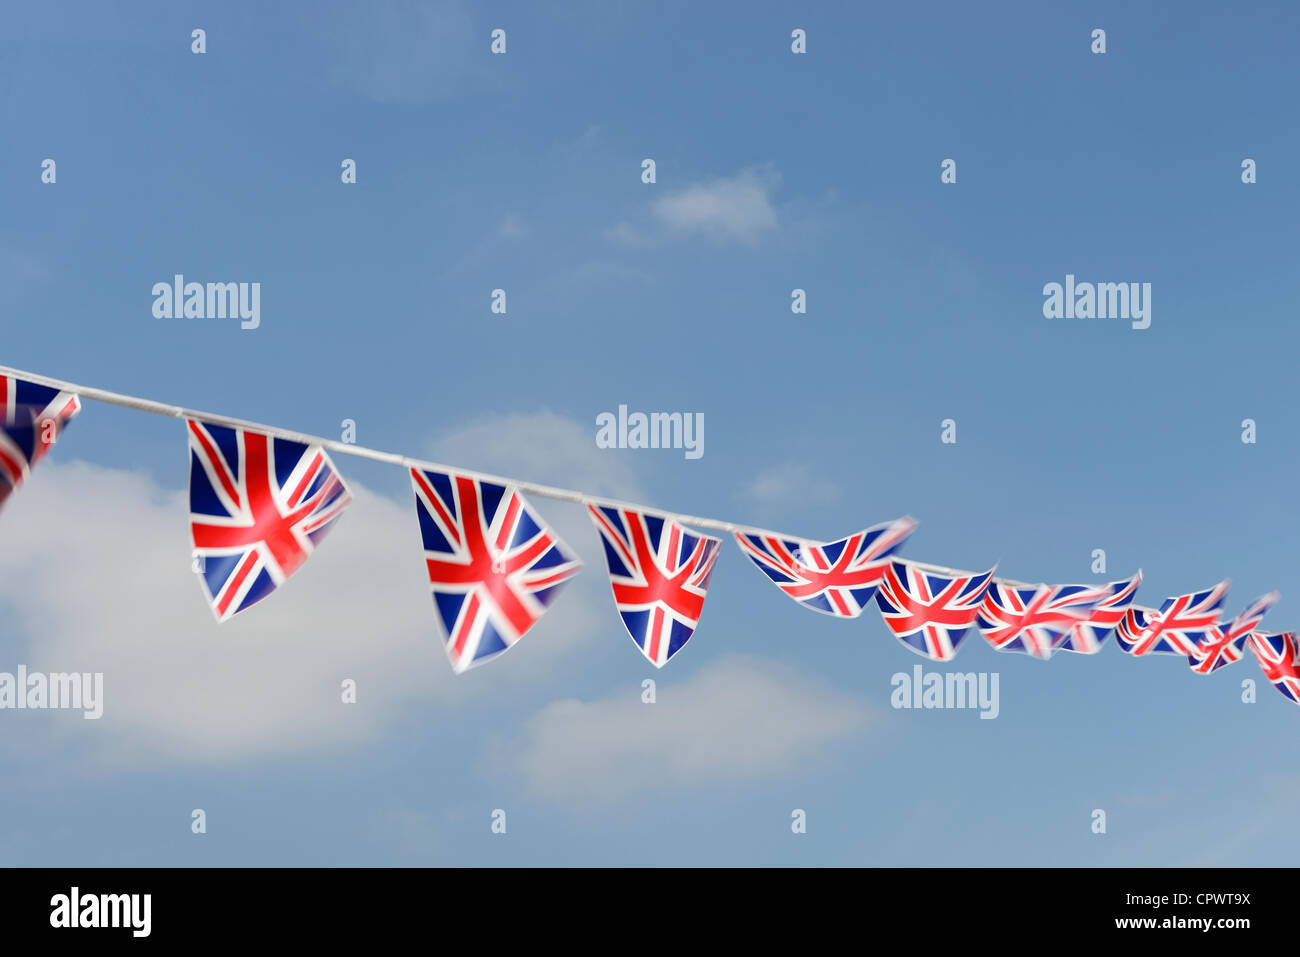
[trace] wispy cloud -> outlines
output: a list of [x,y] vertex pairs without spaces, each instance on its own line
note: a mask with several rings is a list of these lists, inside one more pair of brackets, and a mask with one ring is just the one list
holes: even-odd
[[610,241],[625,246],[640,248],[648,248],[658,244],[655,237],[625,221],[622,221],[604,230],[604,237]]
[[379,0],[366,5],[363,16],[344,4],[336,16],[313,12],[312,18],[334,30],[326,39],[333,80],[380,103],[420,103],[440,100],[500,84],[500,70],[490,70],[489,31],[476,29],[466,4],[458,0]]
[[810,506],[832,504],[840,498],[840,489],[834,482],[818,474],[805,463],[783,463],[768,468],[759,473],[740,493],[742,498],[764,505],[791,505]]
[[610,804],[643,792],[675,791],[764,778],[788,773],[825,756],[834,742],[865,731],[871,714],[862,703],[813,684],[772,663],[738,656],[710,665],[688,681],[669,687],[661,681],[658,704],[644,704],[626,689],[596,701],[565,700],[552,703],[528,721],[521,737],[502,746],[496,758],[501,768],[519,776],[535,797],[574,808]]
[[434,452],[439,461],[456,462],[475,469],[513,476],[526,476],[532,481],[554,484],[574,484],[593,494],[619,498],[634,498],[642,494],[634,473],[625,463],[595,445],[596,423],[582,423],[549,411],[520,413],[490,417],[448,433],[436,441]]
[[498,229],[498,235],[504,239],[517,239],[525,237],[528,233],[527,227],[513,214],[507,214]]
[[734,176],[696,184],[669,193],[654,202],[653,211],[658,221],[679,234],[702,234],[722,239],[755,244],[763,232],[777,227],[777,216],[772,201],[772,193],[780,183],[780,176],[770,166],[746,168]]

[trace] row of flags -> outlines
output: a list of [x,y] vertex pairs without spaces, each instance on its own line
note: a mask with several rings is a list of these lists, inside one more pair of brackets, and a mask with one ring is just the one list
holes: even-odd
[[[1279,594],[1263,595],[1225,623],[1220,616],[1230,583],[1166,599],[1157,611],[1132,605],[1143,575],[1101,585],[1023,585],[994,578],[995,568],[979,574],[940,568],[899,558],[897,553],[917,524],[903,517],[825,544],[742,529],[734,534],[739,549],[779,590],[808,609],[838,618],[855,619],[874,602],[892,634],[914,652],[935,661],[951,661],[973,628],[995,649],[1045,660],[1057,652],[1097,654],[1111,634],[1128,655],[1185,655],[1193,672],[1206,675],[1241,659],[1248,646],[1272,685],[1300,705],[1300,645],[1294,632],[1266,633],[1257,629]],[[217,621],[225,621],[268,597],[302,567],[353,499],[324,448],[265,433],[186,418],[190,455],[190,526],[198,577]],[[503,654],[525,636],[584,565],[515,487],[455,471],[410,469],[430,591],[452,667],[458,674]],[[645,509],[590,500],[586,508],[602,542],[614,602],[627,632],[648,661],[661,668],[689,642],[698,626],[723,541]],[[82,406],[76,394],[0,374],[0,506],[21,484]]]

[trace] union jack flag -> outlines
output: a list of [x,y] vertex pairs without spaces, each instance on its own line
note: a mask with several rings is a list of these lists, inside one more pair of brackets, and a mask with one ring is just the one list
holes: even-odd
[[27,478],[31,470],[48,452],[65,426],[81,409],[79,396],[16,378],[0,375],[0,507]]
[[1196,674],[1210,674],[1222,667],[1240,660],[1244,653],[1244,646],[1250,635],[1258,626],[1266,613],[1280,598],[1279,592],[1272,592],[1257,599],[1240,612],[1227,624],[1215,626],[1202,642],[1196,645],[1193,655],[1189,656],[1189,664]]
[[[1142,573],[1140,569],[1132,579],[1110,583],[1100,587],[1104,595],[1097,603],[1087,620],[1076,625],[1055,650],[1086,654],[1094,654],[1100,651],[1106,639],[1124,617],[1142,580]],[[1067,590],[1081,592],[1089,590],[1091,586],[1075,585],[1062,587]]]
[[895,636],[915,652],[933,660],[944,661],[954,657],[964,636],[978,616],[981,604],[995,569],[982,574],[950,576],[922,570],[907,563],[896,560],[891,562],[876,594],[876,600],[886,624]]
[[1272,634],[1252,633],[1250,640],[1250,646],[1266,677],[1278,691],[1295,703],[1300,704],[1300,645],[1294,632]]
[[691,532],[673,521],[630,509],[588,504],[589,513],[601,536],[616,605],[629,634],[649,661],[659,669],[686,644],[697,627],[714,567],[720,551],[721,539]]
[[531,507],[516,488],[458,474],[412,469],[411,473],[431,589],[446,641],[447,652],[454,672],[458,674],[498,656],[514,646],[541,617],[566,582],[579,573],[583,565]]
[[916,522],[909,517],[877,525],[835,542],[822,544],[804,540],[783,539],[758,533],[736,532],[735,538],[742,550],[785,594],[814,611],[842,618],[856,618],[871,600],[889,562],[887,556],[893,554],[916,527]]
[[1088,619],[1098,599],[1107,593],[1102,589],[1081,589],[1077,586],[1046,586],[1019,588],[993,581],[989,585],[979,612],[978,621],[981,634],[998,651],[1023,653],[1046,661],[1058,645],[1068,637],[1075,626]]
[[1133,608],[1129,609],[1116,629],[1116,638],[1123,650],[1135,656],[1144,656],[1148,654],[1180,654],[1192,657],[1198,644],[1206,640],[1216,627],[1220,611],[1229,586],[1229,581],[1225,580],[1209,589],[1166,599],[1158,611],[1153,613]]
[[351,495],[323,449],[250,431],[187,420],[190,452],[190,518],[196,570],[217,620],[221,623],[268,596],[301,568],[351,500]]

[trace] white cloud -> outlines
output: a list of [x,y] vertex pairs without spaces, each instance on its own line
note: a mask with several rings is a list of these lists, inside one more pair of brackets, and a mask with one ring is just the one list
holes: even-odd
[[514,214],[507,214],[498,229],[498,235],[504,239],[521,239],[528,235],[528,230]]
[[817,474],[811,467],[803,463],[784,463],[767,468],[756,476],[740,493],[743,498],[767,505],[792,505],[807,506],[831,504],[840,498],[840,490],[835,483]]
[[592,124],[587,126],[583,133],[575,139],[569,149],[569,157],[571,162],[585,157],[594,152],[601,142],[603,137],[602,131],[600,126]]
[[518,775],[535,796],[563,805],[584,807],[616,802],[635,794],[747,781],[787,773],[824,756],[833,742],[864,731],[871,715],[862,703],[814,685],[775,664],[734,656],[710,665],[680,685],[660,679],[657,704],[647,705],[625,689],[598,701],[558,700],[530,718],[520,738],[502,745],[496,757],[500,767]]
[[769,167],[744,169],[734,177],[717,179],[709,183],[697,184],[668,194],[655,202],[653,209],[656,217],[674,230],[685,233],[699,233],[754,244],[762,231],[775,228],[777,219],[770,195],[779,182],[779,176]]
[[[123,765],[226,762],[354,748],[426,706],[456,709],[493,694],[512,695],[524,683],[538,682],[581,643],[607,640],[614,609],[593,531],[579,506],[544,503],[542,511],[589,565],[515,649],[458,679],[450,673],[423,570],[413,503],[386,499],[350,481],[356,500],[302,570],[274,595],[221,626],[214,622],[190,566],[185,494],[160,487],[147,476],[80,463],[46,461],[0,514],[0,607],[0,670],[104,672],[104,717],[91,722],[71,713],[21,713],[47,742],[3,740],[0,750],[43,748],[50,757]],[[439,447],[452,463],[493,467],[494,453],[504,448],[521,476],[627,491],[632,488],[612,457],[602,459],[586,429],[545,412],[486,421],[449,437]],[[342,679],[356,679],[359,702],[345,706],[339,698]]]
[[626,246],[637,248],[648,248],[656,245],[656,240],[627,222],[622,221],[604,231],[604,238],[611,242]]
[[465,4],[459,0],[372,0],[361,13],[346,5],[332,8],[329,15],[317,10],[311,17],[331,33],[326,37],[333,79],[378,102],[415,103],[435,101],[499,83],[485,61],[492,59],[486,30],[476,29]]
[[[18,627],[2,635],[3,671],[25,662],[33,670],[104,672],[104,717],[55,724],[65,747],[109,763],[197,762],[221,763],[235,758],[320,750],[360,742],[450,681],[420,573],[418,534],[406,509],[353,484],[356,500],[304,569],[274,596],[224,625],[215,624],[190,565],[185,494],[160,488],[146,476],[88,465],[43,463],[0,515],[0,537],[23,547],[0,550],[0,598],[15,609]],[[358,705],[342,705],[339,685],[345,677],[358,681]]]
[[594,413],[588,425],[549,411],[534,413],[519,413],[489,418],[457,430],[439,438],[434,449],[438,461],[453,462],[466,467],[533,481],[542,484],[562,484],[598,495],[619,498],[635,498],[641,494],[633,471],[608,450],[600,449],[595,443],[596,429]]

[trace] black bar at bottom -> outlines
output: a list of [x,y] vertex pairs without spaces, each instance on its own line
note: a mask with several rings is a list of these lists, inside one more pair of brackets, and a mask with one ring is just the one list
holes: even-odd
[[285,941],[334,945],[414,936],[432,946],[478,932],[495,948],[516,938],[534,945],[592,940],[659,943],[683,933],[725,937],[731,943],[785,933],[813,934],[818,941],[840,931],[859,945],[914,936],[921,950],[946,941],[1038,944],[1100,938],[1146,944],[1181,944],[1195,936],[1222,946],[1284,939],[1294,905],[1294,871],[1246,869],[949,869],[613,870],[563,869],[14,869],[0,870],[0,921],[6,941],[33,940],[85,944],[156,941],[164,944]]

